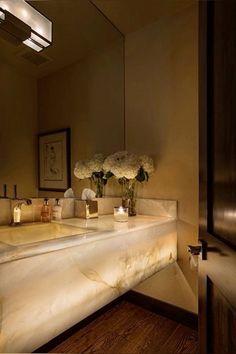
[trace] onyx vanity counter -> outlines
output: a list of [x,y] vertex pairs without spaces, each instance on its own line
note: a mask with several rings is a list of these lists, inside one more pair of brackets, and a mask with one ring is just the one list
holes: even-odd
[[[177,254],[177,242],[176,221],[174,217],[139,215],[129,219],[128,223],[122,223],[114,222],[112,214],[91,220],[73,219],[64,220],[59,224],[48,224],[48,228],[60,230],[56,237],[51,236],[42,240],[32,239],[30,243],[28,235],[25,242],[23,236],[18,244],[14,237],[2,236],[5,242],[0,242],[0,319],[1,323],[0,346],[0,352],[31,352],[97,310],[132,288],[140,282],[176,260]],[[0,238],[4,233],[0,229]]]

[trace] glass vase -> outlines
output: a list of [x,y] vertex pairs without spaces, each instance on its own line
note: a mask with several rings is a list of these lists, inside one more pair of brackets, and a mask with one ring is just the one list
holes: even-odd
[[134,179],[129,180],[125,179],[123,183],[123,187],[122,206],[124,207],[128,207],[128,210],[129,216],[134,216],[136,215],[136,211],[135,207],[136,205],[135,192],[136,180]]
[[[95,189],[96,197],[97,198],[101,198],[103,197],[104,189],[104,181],[102,177],[96,177],[92,176],[94,177],[90,178],[90,183],[91,189]],[[92,187],[94,186],[95,188]]]
[[95,180],[96,192],[96,198],[101,198],[103,197],[104,187],[103,179],[101,178],[97,178],[96,182]]

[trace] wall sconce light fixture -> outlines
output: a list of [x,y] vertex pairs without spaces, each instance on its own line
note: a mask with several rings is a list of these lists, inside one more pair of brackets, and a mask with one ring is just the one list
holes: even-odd
[[51,45],[52,41],[52,22],[25,1],[23,0],[0,0],[0,36],[9,41],[17,45],[23,43],[38,52]]

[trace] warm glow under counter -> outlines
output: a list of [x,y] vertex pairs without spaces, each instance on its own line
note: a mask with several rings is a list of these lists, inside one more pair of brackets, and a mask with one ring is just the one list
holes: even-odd
[[[113,215],[107,215],[92,220],[72,219],[62,220],[61,227],[70,227],[92,231],[81,234],[14,246],[0,243],[0,352],[26,352],[31,352],[129,290],[133,288],[142,281],[177,260],[177,235],[175,218],[147,216],[140,215],[129,218],[127,223],[114,222]],[[54,228],[53,223],[46,225],[50,228]]]

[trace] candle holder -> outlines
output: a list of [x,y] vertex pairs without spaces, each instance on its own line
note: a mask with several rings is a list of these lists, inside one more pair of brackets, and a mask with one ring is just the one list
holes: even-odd
[[128,207],[124,207],[120,206],[121,207],[114,207],[114,220],[118,222],[127,222],[128,220]]

